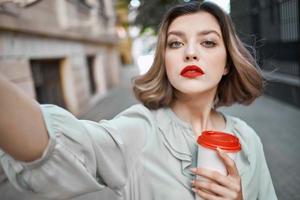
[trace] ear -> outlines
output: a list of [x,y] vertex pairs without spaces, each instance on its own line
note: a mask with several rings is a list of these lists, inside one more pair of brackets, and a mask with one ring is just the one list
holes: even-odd
[[223,76],[227,75],[229,72],[229,67],[230,66],[226,65],[223,72]]

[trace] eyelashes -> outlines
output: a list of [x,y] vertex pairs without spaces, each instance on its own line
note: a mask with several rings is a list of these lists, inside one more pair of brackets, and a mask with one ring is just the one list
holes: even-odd
[[179,47],[183,46],[183,43],[178,41],[172,41],[168,43],[168,47],[172,49],[181,48]]
[[217,45],[217,43],[213,41],[207,40],[208,41],[203,41],[201,44],[206,47],[209,48],[211,48]]
[[[171,49],[177,49],[185,45],[183,42],[178,41],[174,40],[176,41],[171,41],[167,43],[167,46]],[[212,48],[216,46],[217,44],[217,42],[210,40],[205,40],[201,42],[200,41],[200,45],[206,48]]]

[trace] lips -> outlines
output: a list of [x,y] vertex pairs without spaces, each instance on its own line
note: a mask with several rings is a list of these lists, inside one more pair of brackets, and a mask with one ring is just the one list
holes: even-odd
[[195,65],[188,65],[190,66],[186,66],[181,72],[180,75],[187,78],[194,78],[200,76],[202,76],[204,74],[203,70],[199,67]]

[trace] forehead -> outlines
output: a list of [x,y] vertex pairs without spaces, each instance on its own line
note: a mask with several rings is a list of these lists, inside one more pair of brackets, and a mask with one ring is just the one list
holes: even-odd
[[201,11],[196,13],[180,16],[173,20],[168,29],[168,32],[175,31],[194,32],[192,31],[199,32],[206,30],[214,30],[220,34],[221,36],[221,31],[220,26],[217,20],[214,16],[209,13],[204,11]]

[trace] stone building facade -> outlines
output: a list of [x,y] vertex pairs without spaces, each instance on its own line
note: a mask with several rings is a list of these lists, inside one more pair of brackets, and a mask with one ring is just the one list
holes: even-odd
[[3,74],[31,97],[35,98],[41,103],[52,103],[63,107],[78,115],[91,106],[111,88],[117,86],[119,81],[119,70],[120,64],[117,46],[118,40],[115,29],[115,22],[114,1],[106,0],[3,0],[0,3],[0,73]]

